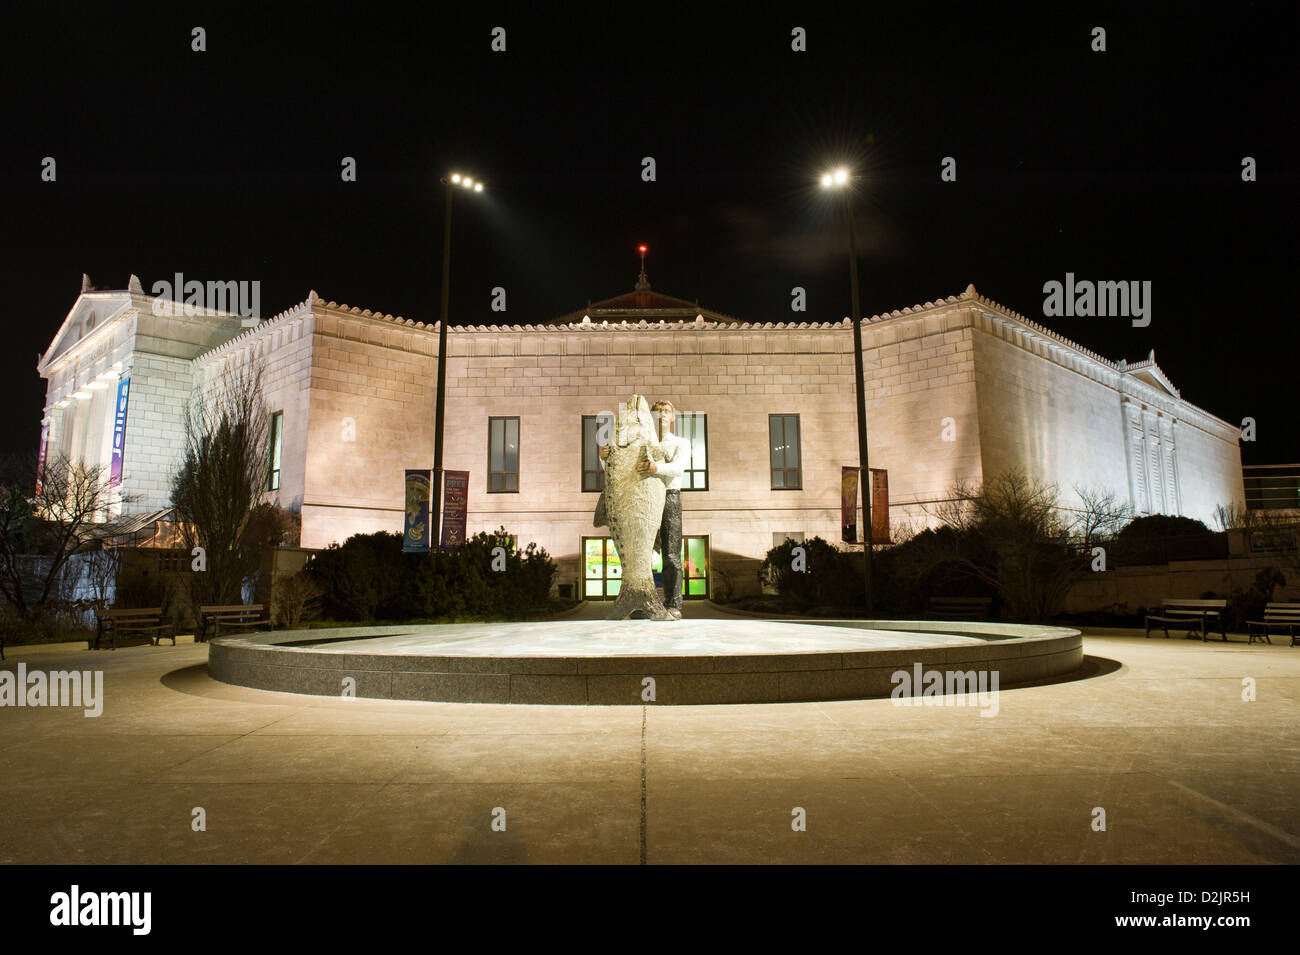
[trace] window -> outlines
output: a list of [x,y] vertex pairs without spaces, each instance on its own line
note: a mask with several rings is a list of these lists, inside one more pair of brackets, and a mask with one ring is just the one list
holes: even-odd
[[268,490],[274,491],[279,489],[280,485],[283,421],[283,412],[279,411],[272,414],[269,430],[268,441],[269,447],[270,467],[268,483]]
[[601,419],[598,415],[583,415],[582,420],[582,492],[601,492],[604,488],[604,474],[599,461],[599,445],[597,441],[597,434]]
[[799,415],[769,415],[771,466],[771,489],[801,489]]
[[519,417],[489,417],[488,479],[488,493],[518,493],[519,449]]
[[189,570],[191,563],[191,557],[190,552],[184,550],[160,549],[158,553],[157,572],[162,573],[179,573]]
[[676,431],[678,435],[690,443],[690,459],[683,474],[681,484],[683,490],[708,490],[707,449],[707,414],[683,412],[677,416]]
[[795,544],[803,545],[804,541],[804,532],[800,531],[791,531],[789,532],[774,532],[772,536],[774,548],[783,545],[787,540]]

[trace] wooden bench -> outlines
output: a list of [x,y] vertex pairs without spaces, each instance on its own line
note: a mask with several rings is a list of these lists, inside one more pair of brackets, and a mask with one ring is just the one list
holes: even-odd
[[149,635],[151,644],[157,646],[160,639],[168,638],[176,645],[175,623],[164,615],[162,608],[143,608],[141,609],[110,609],[97,616],[97,630],[94,639],[89,642],[88,649],[99,649],[100,642],[106,634],[110,637],[111,647],[116,650],[116,635],[133,633]]
[[1265,608],[1263,621],[1248,621],[1249,644],[1260,638],[1271,645],[1270,632],[1278,632],[1282,635],[1290,636],[1293,647],[1300,643],[1300,603],[1269,602]]
[[1226,599],[1168,599],[1163,602],[1160,613],[1147,615],[1145,619],[1147,637],[1149,637],[1153,624],[1158,625],[1164,630],[1167,639],[1170,627],[1191,629],[1188,638],[1193,638],[1199,633],[1203,641],[1207,641],[1211,620],[1217,618],[1223,640],[1227,643],[1226,626],[1223,620],[1223,614],[1227,604]]
[[200,607],[199,641],[207,640],[209,628],[213,631],[213,636],[219,636],[222,627],[249,629],[269,628],[270,622],[263,605],[257,604],[247,605],[209,605]]
[[930,597],[927,614],[931,617],[958,620],[978,620],[987,619],[993,599],[989,597]]

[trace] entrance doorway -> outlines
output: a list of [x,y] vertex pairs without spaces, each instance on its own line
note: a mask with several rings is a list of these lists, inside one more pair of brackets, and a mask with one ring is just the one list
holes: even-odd
[[[583,569],[582,598],[588,600],[614,599],[620,591],[622,575],[621,564],[615,547],[610,537],[582,537]],[[683,596],[687,599],[707,599],[709,595],[709,535],[685,536],[683,542]],[[662,587],[662,556],[655,552],[653,558],[652,569],[656,586]]]
[[621,564],[611,537],[584,537],[582,541],[584,578],[581,597],[585,600],[615,599],[621,586]]

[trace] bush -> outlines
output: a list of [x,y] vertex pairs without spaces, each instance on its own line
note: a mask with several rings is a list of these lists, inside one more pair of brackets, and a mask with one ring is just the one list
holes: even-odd
[[1226,555],[1226,534],[1212,532],[1202,521],[1186,517],[1159,514],[1135,519],[1121,529],[1113,544],[1112,563],[1138,565],[1167,563],[1172,560],[1215,559]]
[[1246,589],[1234,588],[1228,596],[1224,616],[1224,623],[1227,629],[1238,632],[1246,632],[1248,620],[1262,620],[1266,604],[1272,601],[1276,588],[1286,584],[1285,576],[1274,567],[1268,566],[1259,571],[1252,586]]
[[491,533],[479,532],[458,549],[417,554],[402,553],[402,535],[383,532],[352,537],[313,556],[304,571],[321,593],[322,612],[327,616],[339,620],[486,619],[520,619],[549,609],[549,593],[557,570],[548,553],[534,543],[519,551],[503,527]]
[[1118,541],[1127,542],[1189,536],[1212,536],[1213,532],[1200,520],[1182,516],[1157,514],[1134,519],[1122,528],[1117,536]]
[[421,560],[425,555],[403,555],[401,535],[386,532],[352,535],[341,545],[335,544],[313,556],[305,570],[321,591],[324,613],[333,619],[352,620],[371,620],[382,614],[386,617],[400,616],[399,596],[414,589],[415,578],[413,564]]
[[955,561],[943,560],[944,555],[958,553],[961,545],[958,532],[948,526],[920,531],[905,542],[876,557],[875,564],[877,587],[882,603],[893,612],[910,616],[922,616],[929,610],[929,602],[932,597],[988,597],[993,599],[991,613],[995,616],[1001,601],[997,588]]
[[284,628],[292,628],[306,620],[313,619],[319,612],[322,591],[309,574],[303,569],[295,574],[281,578],[273,583],[272,592],[272,612],[274,624]]
[[[800,544],[788,539],[768,552],[759,572],[761,583],[772,588],[797,611],[827,605],[863,606],[865,602],[863,591],[862,571],[854,556],[819,537],[813,537]],[[802,548],[802,569],[795,569],[795,547]]]
[[0,644],[5,646],[59,642],[75,642],[89,640],[94,634],[93,601],[53,599],[45,602],[40,617],[35,619],[23,615],[14,607],[7,605],[0,608]]

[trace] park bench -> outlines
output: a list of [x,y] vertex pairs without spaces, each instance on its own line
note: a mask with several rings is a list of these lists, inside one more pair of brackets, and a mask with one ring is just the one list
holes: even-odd
[[199,640],[208,640],[210,627],[214,636],[219,636],[222,627],[245,629],[269,629],[270,622],[262,604],[250,604],[248,605],[208,605],[199,607],[200,614]]
[[1263,621],[1248,621],[1249,644],[1259,638],[1271,645],[1270,633],[1275,632],[1289,636],[1293,647],[1300,643],[1300,603],[1269,602],[1265,608]]
[[987,619],[993,599],[989,597],[933,597],[929,599],[928,616],[934,618],[973,621]]
[[105,635],[109,636],[112,649],[116,650],[116,639],[117,635],[136,634],[148,635],[152,645],[156,646],[161,639],[169,639],[176,645],[175,622],[165,615],[162,608],[143,608],[139,609],[109,609],[98,615],[96,635],[87,649],[98,649]]
[[1227,604],[1226,599],[1166,599],[1162,605],[1160,613],[1147,615],[1145,619],[1147,637],[1149,637],[1153,625],[1160,625],[1168,639],[1170,627],[1191,629],[1188,638],[1193,638],[1199,633],[1203,641],[1207,640],[1212,618],[1217,620],[1223,640],[1227,641],[1225,624],[1222,616]]

